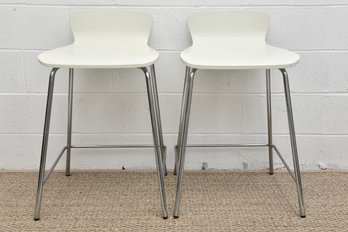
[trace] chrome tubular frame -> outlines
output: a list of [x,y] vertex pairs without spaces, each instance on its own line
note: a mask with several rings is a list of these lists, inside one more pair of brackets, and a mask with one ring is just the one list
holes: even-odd
[[159,103],[158,94],[157,84],[155,70],[154,64],[150,66],[150,69],[153,82],[152,89],[153,87],[154,99],[154,104],[157,117],[156,123],[157,123],[158,132],[159,138],[159,145],[161,148],[161,153],[163,164],[165,176],[166,175],[168,174],[166,164],[166,147],[164,146],[162,130],[161,119]]
[[72,129],[72,120],[73,100],[73,87],[74,73],[74,69],[70,68],[69,71],[69,81],[68,100],[68,118],[67,123],[68,121],[67,128],[67,146],[66,165],[66,176],[70,176],[70,171],[71,153],[71,149]]
[[181,194],[181,191],[183,175],[184,164],[188,133],[189,121],[191,105],[193,88],[194,81],[194,77],[197,69],[192,69],[190,68],[186,70],[185,84],[186,88],[185,96],[186,95],[184,102],[183,100],[184,106],[181,108],[185,111],[182,115],[182,119],[180,120],[180,124],[181,130],[178,130],[181,132],[179,136],[178,156],[177,167],[176,165],[177,171],[177,182],[175,199],[174,212],[174,218],[178,218],[179,214],[179,210]]
[[150,111],[151,122],[153,135],[154,145],[156,160],[157,174],[159,183],[160,197],[163,216],[163,220],[168,218],[165,189],[164,182],[164,171],[162,157],[163,157],[162,150],[160,146],[161,145],[159,133],[159,126],[160,116],[156,113],[159,112],[159,107],[155,99],[157,94],[155,94],[154,82],[155,76],[150,74],[147,68],[142,68],[145,75],[148,95],[148,99]]
[[283,76],[284,87],[286,103],[289,129],[292,152],[295,180],[297,189],[299,206],[300,215],[301,217],[305,217],[305,212],[303,194],[302,183],[301,179],[300,168],[297,149],[296,136],[294,124],[293,114],[292,110],[291,95],[290,91],[288,75],[285,69],[280,69],[281,72]]
[[273,152],[272,132],[272,117],[271,98],[271,84],[270,73],[270,69],[267,69],[266,72],[266,82],[267,108],[267,112],[268,136],[268,141],[269,159],[269,174],[271,174],[271,176],[274,172],[273,163]]
[[189,121],[194,75],[197,69],[192,69],[187,66],[186,70],[182,104],[177,145],[174,147],[175,151],[175,160],[174,174],[177,174],[177,183],[174,210],[174,218],[179,218],[179,210],[181,194],[182,179],[184,167],[184,161],[186,149],[188,147],[196,148],[197,147],[205,147],[207,148],[212,147],[216,148],[227,147],[233,148],[240,147],[240,148],[247,147],[267,147],[269,155],[269,174],[274,174],[273,159],[273,149],[279,157],[288,172],[296,184],[297,189],[300,215],[303,219],[305,217],[305,213],[302,187],[299,162],[297,150],[296,139],[292,109],[291,98],[288,76],[285,69],[279,69],[283,75],[284,87],[288,119],[293,161],[294,169],[294,173],[290,168],[276,146],[272,143],[272,120],[271,97],[271,89],[270,70],[266,70],[267,118],[268,126],[268,144],[187,144],[188,127]]
[[177,174],[178,158],[179,155],[178,150],[179,145],[180,147],[182,131],[183,120],[185,112],[186,97],[187,87],[187,83],[189,76],[190,68],[188,67],[186,67],[185,76],[184,86],[183,90],[182,101],[180,119],[179,124],[179,128],[177,144],[174,148],[175,150],[175,158],[174,175],[176,175]]
[[36,199],[35,204],[34,219],[39,221],[40,215],[41,202],[42,198],[43,187],[45,180],[45,169],[47,153],[48,140],[49,136],[49,131],[51,114],[53,95],[55,76],[55,75],[58,70],[58,68],[53,68],[50,73],[49,80],[48,92],[47,96],[46,109],[44,126],[43,137],[41,153],[40,165],[38,183]]
[[166,165],[165,161],[166,157],[166,147],[163,142],[159,103],[157,89],[155,71],[154,65],[151,65],[150,69],[143,67],[139,68],[144,72],[146,82],[148,98],[154,145],[142,144],[109,145],[72,145],[71,141],[72,137],[72,120],[73,98],[73,89],[74,69],[70,68],[69,71],[68,108],[67,139],[67,144],[61,151],[52,166],[45,175],[45,170],[49,132],[53,95],[55,75],[59,68],[53,68],[50,73],[46,109],[42,146],[37,192],[35,206],[34,217],[35,221],[40,219],[40,212],[43,188],[44,185],[48,180],[62,156],[66,153],[66,176],[70,176],[70,171],[71,149],[96,149],[100,148],[107,149],[125,149],[131,148],[135,149],[148,148],[154,148],[156,160],[156,168],[159,184],[160,196],[163,219],[167,219],[168,215],[167,210],[165,189],[164,186],[164,177],[166,170]]

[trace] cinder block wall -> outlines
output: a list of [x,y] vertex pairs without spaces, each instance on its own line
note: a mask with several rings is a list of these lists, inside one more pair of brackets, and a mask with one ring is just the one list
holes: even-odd
[[[67,44],[72,41],[68,18],[70,11],[90,8],[113,9],[127,9],[144,11],[153,15],[154,25],[149,44],[160,52],[160,61],[156,63],[165,143],[168,147],[168,166],[173,167],[173,146],[176,142],[185,66],[179,60],[179,52],[191,44],[186,23],[187,16],[193,12],[211,10],[260,10],[270,14],[272,21],[267,39],[269,43],[298,52],[301,56],[300,64],[288,70],[293,97],[293,104],[301,166],[305,169],[317,169],[320,163],[334,169],[348,169],[348,161],[348,2],[344,0],[248,0],[244,1],[226,0],[182,0],[170,1],[138,0],[134,1],[116,0],[59,0],[0,0],[0,166],[1,170],[38,169],[49,70],[38,63],[37,56],[40,52]],[[140,70],[76,70],[74,104],[73,143],[111,144],[116,143],[152,143],[151,132],[144,77]],[[199,71],[195,82],[189,142],[193,143],[266,142],[266,107],[264,70],[256,71]],[[200,169],[203,162],[208,162],[209,168],[220,169],[264,169],[268,167],[267,149],[187,149],[187,169]],[[72,169],[122,169],[146,169],[155,167],[153,149],[139,150],[74,150],[72,158]],[[49,145],[48,166],[52,163],[66,140],[67,108],[67,69],[62,69],[57,73]],[[287,160],[291,161],[286,112],[280,72],[273,70],[272,77],[275,143],[281,148]],[[282,168],[280,161],[275,159],[276,167]],[[57,166],[64,169],[64,160]]]

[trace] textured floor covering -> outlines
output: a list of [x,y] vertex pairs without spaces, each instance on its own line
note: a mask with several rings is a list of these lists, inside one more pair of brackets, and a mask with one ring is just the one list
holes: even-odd
[[170,174],[166,177],[166,186],[170,216],[168,220],[161,219],[159,197],[155,173],[151,172],[124,172],[95,172],[74,173],[69,177],[65,177],[63,173],[55,173],[45,187],[43,199],[41,220],[34,222],[33,217],[34,200],[38,176],[34,173],[0,173],[0,231],[158,231],[348,231],[348,173],[338,172],[303,173],[303,180],[307,218],[301,219],[298,215],[297,201],[294,183],[286,173],[277,173],[271,176],[266,173],[234,172],[185,172],[180,219],[172,219],[175,182],[175,177]]

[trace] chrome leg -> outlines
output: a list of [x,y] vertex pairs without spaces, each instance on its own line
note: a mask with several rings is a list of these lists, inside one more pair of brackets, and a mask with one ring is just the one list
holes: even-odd
[[163,138],[163,134],[161,122],[160,108],[159,104],[158,93],[156,77],[155,68],[154,64],[150,67],[152,79],[153,80],[153,84],[154,102],[155,109],[157,116],[157,125],[159,138],[159,142],[161,149],[161,154],[163,163],[164,171],[165,175],[167,175],[166,158],[166,149],[164,145]]
[[145,75],[147,88],[149,105],[153,136],[156,159],[157,174],[159,182],[159,186],[161,203],[163,215],[163,218],[166,219],[168,218],[165,190],[164,183],[164,174],[163,163],[160,149],[160,145],[157,124],[157,120],[156,115],[157,117],[154,100],[155,99],[153,91],[154,90],[153,85],[153,78],[147,68],[141,68],[143,71]]
[[168,172],[166,163],[167,157],[166,159],[167,155],[167,151],[166,146],[161,147],[162,149],[162,159],[164,171],[164,175],[167,176],[168,174]]
[[183,119],[184,115],[186,106],[186,101],[187,83],[189,79],[188,77],[189,77],[190,68],[188,67],[186,67],[184,85],[182,99],[181,111],[179,125],[178,137],[177,144],[174,148],[175,156],[175,163],[174,170],[173,174],[176,175],[177,173],[178,160],[179,150],[178,148],[180,147],[182,136]]
[[174,218],[178,218],[179,216],[179,211],[181,192],[182,183],[184,166],[185,154],[186,150],[188,130],[189,124],[190,110],[191,106],[192,96],[194,80],[194,76],[197,69],[189,69],[186,73],[187,84],[186,89],[187,87],[187,95],[185,98],[185,106],[182,120],[183,120],[182,126],[181,130],[182,132],[180,140],[180,145],[178,148],[179,152],[177,170],[178,168],[177,179],[176,194],[175,199],[174,214]]
[[270,69],[267,69],[266,72],[266,83],[267,101],[267,110],[268,128],[268,142],[269,160],[269,174],[271,174],[271,176],[274,172],[273,163],[273,151],[272,132],[272,116],[271,97],[271,86],[270,73]]
[[72,120],[73,100],[73,87],[74,73],[74,69],[70,68],[69,71],[69,81],[68,100],[68,115],[67,134],[67,144],[66,163],[66,176],[70,176],[70,172],[71,152],[71,147],[72,127]]
[[283,76],[285,94],[287,111],[289,128],[291,145],[292,151],[294,168],[295,180],[297,188],[299,207],[300,215],[301,217],[305,217],[305,212],[303,194],[301,179],[300,169],[298,156],[296,140],[296,136],[295,132],[293,115],[292,108],[291,97],[289,83],[288,75],[285,69],[280,69],[281,72]]
[[55,75],[58,69],[59,68],[53,68],[50,73],[48,90],[46,106],[45,120],[44,127],[42,145],[41,153],[40,166],[39,172],[38,183],[36,199],[35,203],[34,220],[39,220],[40,218],[40,213],[41,203],[43,188],[45,173],[45,168],[47,152],[48,141],[49,135],[49,131],[51,114],[53,95],[54,85]]
[[174,147],[174,155],[175,161],[174,166],[173,175],[177,175],[177,171],[178,159],[178,148],[176,144]]

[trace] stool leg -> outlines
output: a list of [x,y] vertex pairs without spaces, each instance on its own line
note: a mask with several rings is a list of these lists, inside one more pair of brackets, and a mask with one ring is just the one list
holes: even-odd
[[185,106],[182,120],[183,120],[181,131],[180,140],[179,152],[177,170],[178,168],[177,179],[176,194],[175,199],[174,214],[174,218],[178,218],[179,216],[179,211],[181,192],[182,183],[184,166],[185,154],[186,150],[187,140],[189,121],[190,111],[192,98],[192,94],[194,81],[194,76],[197,69],[190,69],[190,70],[186,72],[187,88],[187,95],[185,98]]
[[41,155],[39,172],[38,183],[36,198],[35,204],[34,219],[35,220],[39,220],[40,218],[40,212],[42,195],[44,182],[45,172],[45,168],[47,152],[48,141],[49,135],[49,131],[51,114],[53,95],[54,85],[55,75],[58,69],[59,68],[53,68],[51,72],[50,73],[48,91],[47,97],[46,108],[44,127],[42,144]]
[[284,87],[286,102],[287,111],[289,128],[291,145],[292,151],[293,160],[294,168],[295,180],[297,188],[299,206],[300,216],[304,218],[305,216],[305,212],[303,194],[301,179],[300,169],[298,156],[296,140],[296,136],[295,132],[293,115],[292,108],[291,97],[289,83],[288,75],[285,69],[280,69],[281,72],[283,76]]
[[165,189],[164,182],[164,174],[163,163],[160,148],[158,131],[157,124],[157,117],[154,100],[155,99],[153,91],[154,91],[153,84],[153,78],[147,68],[141,68],[143,71],[145,75],[148,95],[148,97],[150,112],[151,121],[153,136],[156,159],[157,174],[159,182],[160,196],[161,203],[163,215],[163,219],[167,219],[168,217],[166,201]]
[[70,68],[69,71],[69,81],[68,100],[68,115],[67,134],[67,144],[66,163],[66,176],[71,176],[70,172],[71,152],[71,147],[72,127],[72,120],[73,100],[73,87],[74,73],[74,69]]
[[178,159],[178,147],[176,144],[174,147],[174,154],[175,158],[174,156],[175,160],[173,174],[173,175],[177,175],[177,171]]
[[156,77],[155,68],[154,63],[150,68],[153,82],[153,86],[154,99],[154,103],[157,116],[157,123],[159,139],[159,143],[160,145],[162,158],[164,170],[165,175],[167,175],[166,158],[166,148],[164,145],[163,138],[163,134],[161,122],[160,108],[159,104],[158,93]]
[[266,83],[267,101],[267,110],[268,128],[268,141],[269,159],[269,173],[271,176],[274,172],[273,163],[273,151],[272,132],[272,117],[271,98],[271,86],[270,73],[270,69],[267,69],[266,72]]
[[177,174],[178,158],[179,152],[179,148],[181,143],[182,133],[183,121],[185,110],[186,105],[187,85],[188,78],[190,70],[190,68],[188,67],[186,67],[184,85],[182,99],[181,111],[179,124],[179,128],[177,144],[174,148],[175,156],[175,163],[174,170],[173,174],[175,175]]

